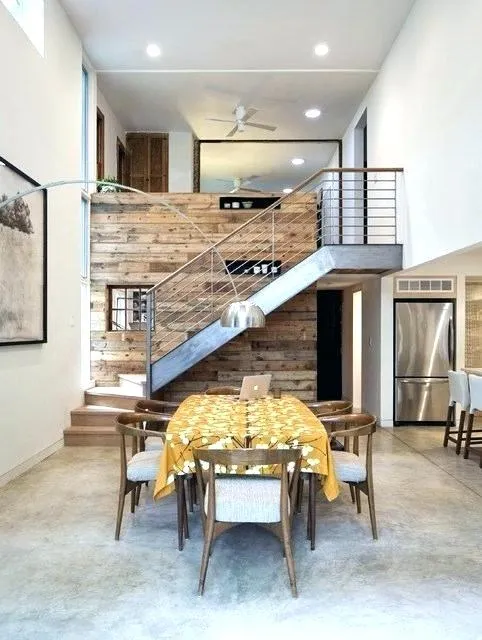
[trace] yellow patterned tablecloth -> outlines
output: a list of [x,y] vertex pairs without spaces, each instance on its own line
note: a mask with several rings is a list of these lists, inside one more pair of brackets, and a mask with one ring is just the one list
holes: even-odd
[[[154,498],[161,498],[173,491],[175,474],[194,473],[193,450],[197,448],[235,448],[249,446],[255,448],[288,448],[298,446],[302,447],[301,470],[318,474],[322,477],[323,492],[329,501],[338,497],[339,490],[327,434],[323,426],[313,413],[299,400],[292,396],[284,396],[278,399],[271,398],[242,402],[231,396],[192,395],[182,402],[169,423],[166,434],[166,445],[162,453],[159,472],[154,490]],[[219,468],[220,473],[272,473],[274,469],[267,467],[253,467],[248,470],[233,468]]]

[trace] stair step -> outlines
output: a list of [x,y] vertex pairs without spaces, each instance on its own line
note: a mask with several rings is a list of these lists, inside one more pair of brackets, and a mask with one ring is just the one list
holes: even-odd
[[84,405],[71,411],[71,426],[104,426],[114,428],[116,423],[116,418],[118,414],[126,411],[126,409],[119,407],[92,405]]
[[84,394],[85,402],[86,405],[92,405],[116,408],[123,410],[134,410],[136,402],[143,397],[137,393],[133,393],[127,389],[119,387],[93,387],[86,390]]
[[102,426],[79,425],[67,427],[64,431],[64,446],[119,446],[119,437],[114,427]]
[[146,374],[118,374],[120,388],[123,389],[133,395],[135,394],[139,397],[146,397]]

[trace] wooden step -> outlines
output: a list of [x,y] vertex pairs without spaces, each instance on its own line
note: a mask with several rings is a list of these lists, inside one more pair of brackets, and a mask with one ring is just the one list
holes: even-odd
[[85,405],[71,411],[71,426],[108,426],[115,428],[117,414],[127,411],[126,410],[118,407],[114,407],[93,405]]
[[86,405],[98,405],[108,407],[118,408],[122,410],[134,410],[136,402],[143,397],[137,393],[133,393],[125,388],[117,387],[93,387],[86,390],[84,394],[85,402]]
[[71,426],[64,429],[64,446],[119,446],[119,437],[114,427],[108,426],[90,426],[81,425],[77,426]]

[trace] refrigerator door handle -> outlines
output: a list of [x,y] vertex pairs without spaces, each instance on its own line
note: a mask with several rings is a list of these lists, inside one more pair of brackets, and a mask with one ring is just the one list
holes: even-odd
[[449,378],[437,378],[419,379],[421,378],[416,379],[410,378],[396,378],[396,382],[407,384],[427,385],[440,384],[446,384],[448,379]]
[[448,333],[447,337],[448,341],[448,352],[450,364],[451,367],[455,367],[454,358],[454,339],[453,322],[451,318],[448,322]]

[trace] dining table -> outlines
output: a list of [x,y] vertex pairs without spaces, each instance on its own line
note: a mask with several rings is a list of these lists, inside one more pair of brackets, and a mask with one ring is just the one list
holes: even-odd
[[[267,397],[243,402],[234,396],[210,395],[190,395],[181,403],[170,420],[165,434],[165,445],[161,454],[159,469],[154,489],[154,498],[159,499],[171,493],[175,489],[176,477],[195,473],[194,450],[200,448],[232,449],[237,448],[302,448],[301,472],[316,473],[321,479],[320,486],[326,498],[331,501],[338,497],[339,491],[328,435],[322,423],[301,400],[288,394],[279,398]],[[264,475],[276,473],[276,469],[265,466],[247,467],[220,467],[215,470],[219,473]]]

